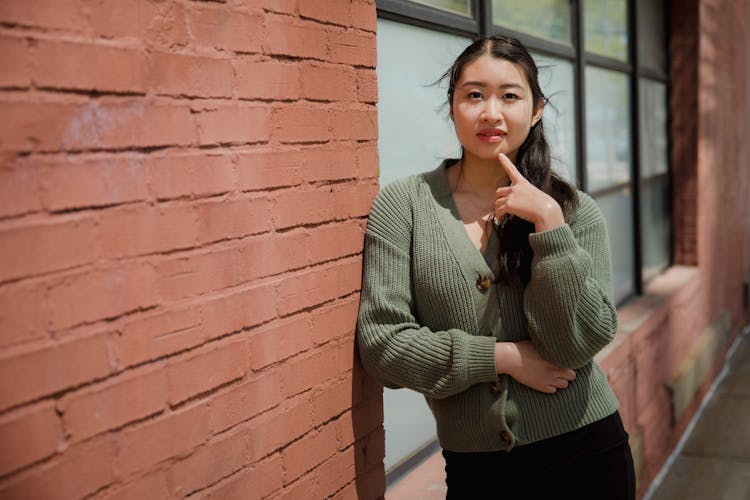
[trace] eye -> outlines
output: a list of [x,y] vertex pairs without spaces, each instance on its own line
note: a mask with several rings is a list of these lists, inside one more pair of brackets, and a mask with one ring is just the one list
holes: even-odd
[[483,97],[482,93],[478,91],[470,91],[467,95],[468,98],[471,99],[482,99]]
[[503,99],[512,101],[520,99],[520,96],[517,94],[510,92],[503,94]]

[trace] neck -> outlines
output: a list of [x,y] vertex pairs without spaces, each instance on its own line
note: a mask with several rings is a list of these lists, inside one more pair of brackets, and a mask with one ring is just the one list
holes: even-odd
[[500,187],[504,187],[509,185],[509,179],[507,174],[497,159],[485,159],[474,157],[465,153],[463,157],[460,161],[460,184],[457,188],[465,192],[469,192],[476,195],[490,197],[494,199],[495,190]]

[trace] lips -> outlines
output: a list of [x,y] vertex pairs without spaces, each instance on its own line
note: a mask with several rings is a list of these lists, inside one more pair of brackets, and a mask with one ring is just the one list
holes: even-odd
[[507,134],[502,129],[496,128],[486,128],[478,131],[476,135],[481,140],[491,142],[498,142],[504,139]]

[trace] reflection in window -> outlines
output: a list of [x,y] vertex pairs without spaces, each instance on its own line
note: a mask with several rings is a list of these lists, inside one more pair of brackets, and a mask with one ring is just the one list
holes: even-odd
[[623,61],[627,61],[628,36],[627,31],[627,0],[583,0],[584,5],[585,45],[586,50],[603,56],[615,58]]
[[639,104],[640,112],[639,135],[641,152],[640,159],[640,178],[646,178],[667,172],[668,164],[667,111],[666,84],[641,78],[639,82]]
[[666,73],[666,52],[665,11],[664,0],[637,0],[638,38],[637,36],[639,66],[649,69],[657,73]]
[[513,30],[526,33],[569,45],[571,44],[571,17],[569,0],[526,0],[522,2],[515,0],[492,0],[492,18],[493,24],[506,27]]
[[641,181],[641,198],[640,202],[641,212],[642,247],[642,280],[647,281],[655,276],[669,265],[670,235],[670,229],[669,190],[668,177],[664,175],[653,178],[648,181]]
[[573,63],[565,60],[537,54],[532,54],[539,69],[539,82],[543,92],[549,101],[544,110],[543,119],[545,134],[550,145],[552,157],[552,165],[554,170],[575,185],[576,181],[575,120]]
[[470,0],[412,0],[412,1],[455,13],[466,16],[471,16],[471,9]]
[[622,300],[634,291],[633,271],[634,259],[632,242],[634,233],[632,211],[632,196],[628,187],[596,198],[597,203],[602,211],[606,221],[611,247],[612,277],[614,293],[614,299],[616,303]]
[[586,84],[587,174],[587,189],[593,191],[629,182],[631,163],[631,149],[628,74],[591,67],[587,67],[585,72]]

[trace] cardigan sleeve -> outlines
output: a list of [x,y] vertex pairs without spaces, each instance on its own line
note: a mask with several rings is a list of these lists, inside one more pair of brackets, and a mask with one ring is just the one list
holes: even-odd
[[392,388],[407,387],[433,398],[445,398],[461,392],[477,383],[497,380],[494,357],[495,337],[474,336],[457,328],[436,332],[420,324],[415,317],[411,269],[413,256],[411,252],[413,193],[406,181],[389,185],[375,198],[366,230],[363,268],[363,281],[357,329],[359,351],[365,369],[383,385]]
[[570,223],[548,231],[530,234],[529,239],[534,255],[531,266],[531,278],[524,294],[524,311],[532,341],[543,356],[551,362],[567,368],[577,368],[586,364],[605,346],[613,339],[617,329],[617,314],[612,299],[612,285],[609,240],[605,220],[595,202],[587,195],[579,193],[580,204],[575,219]]

